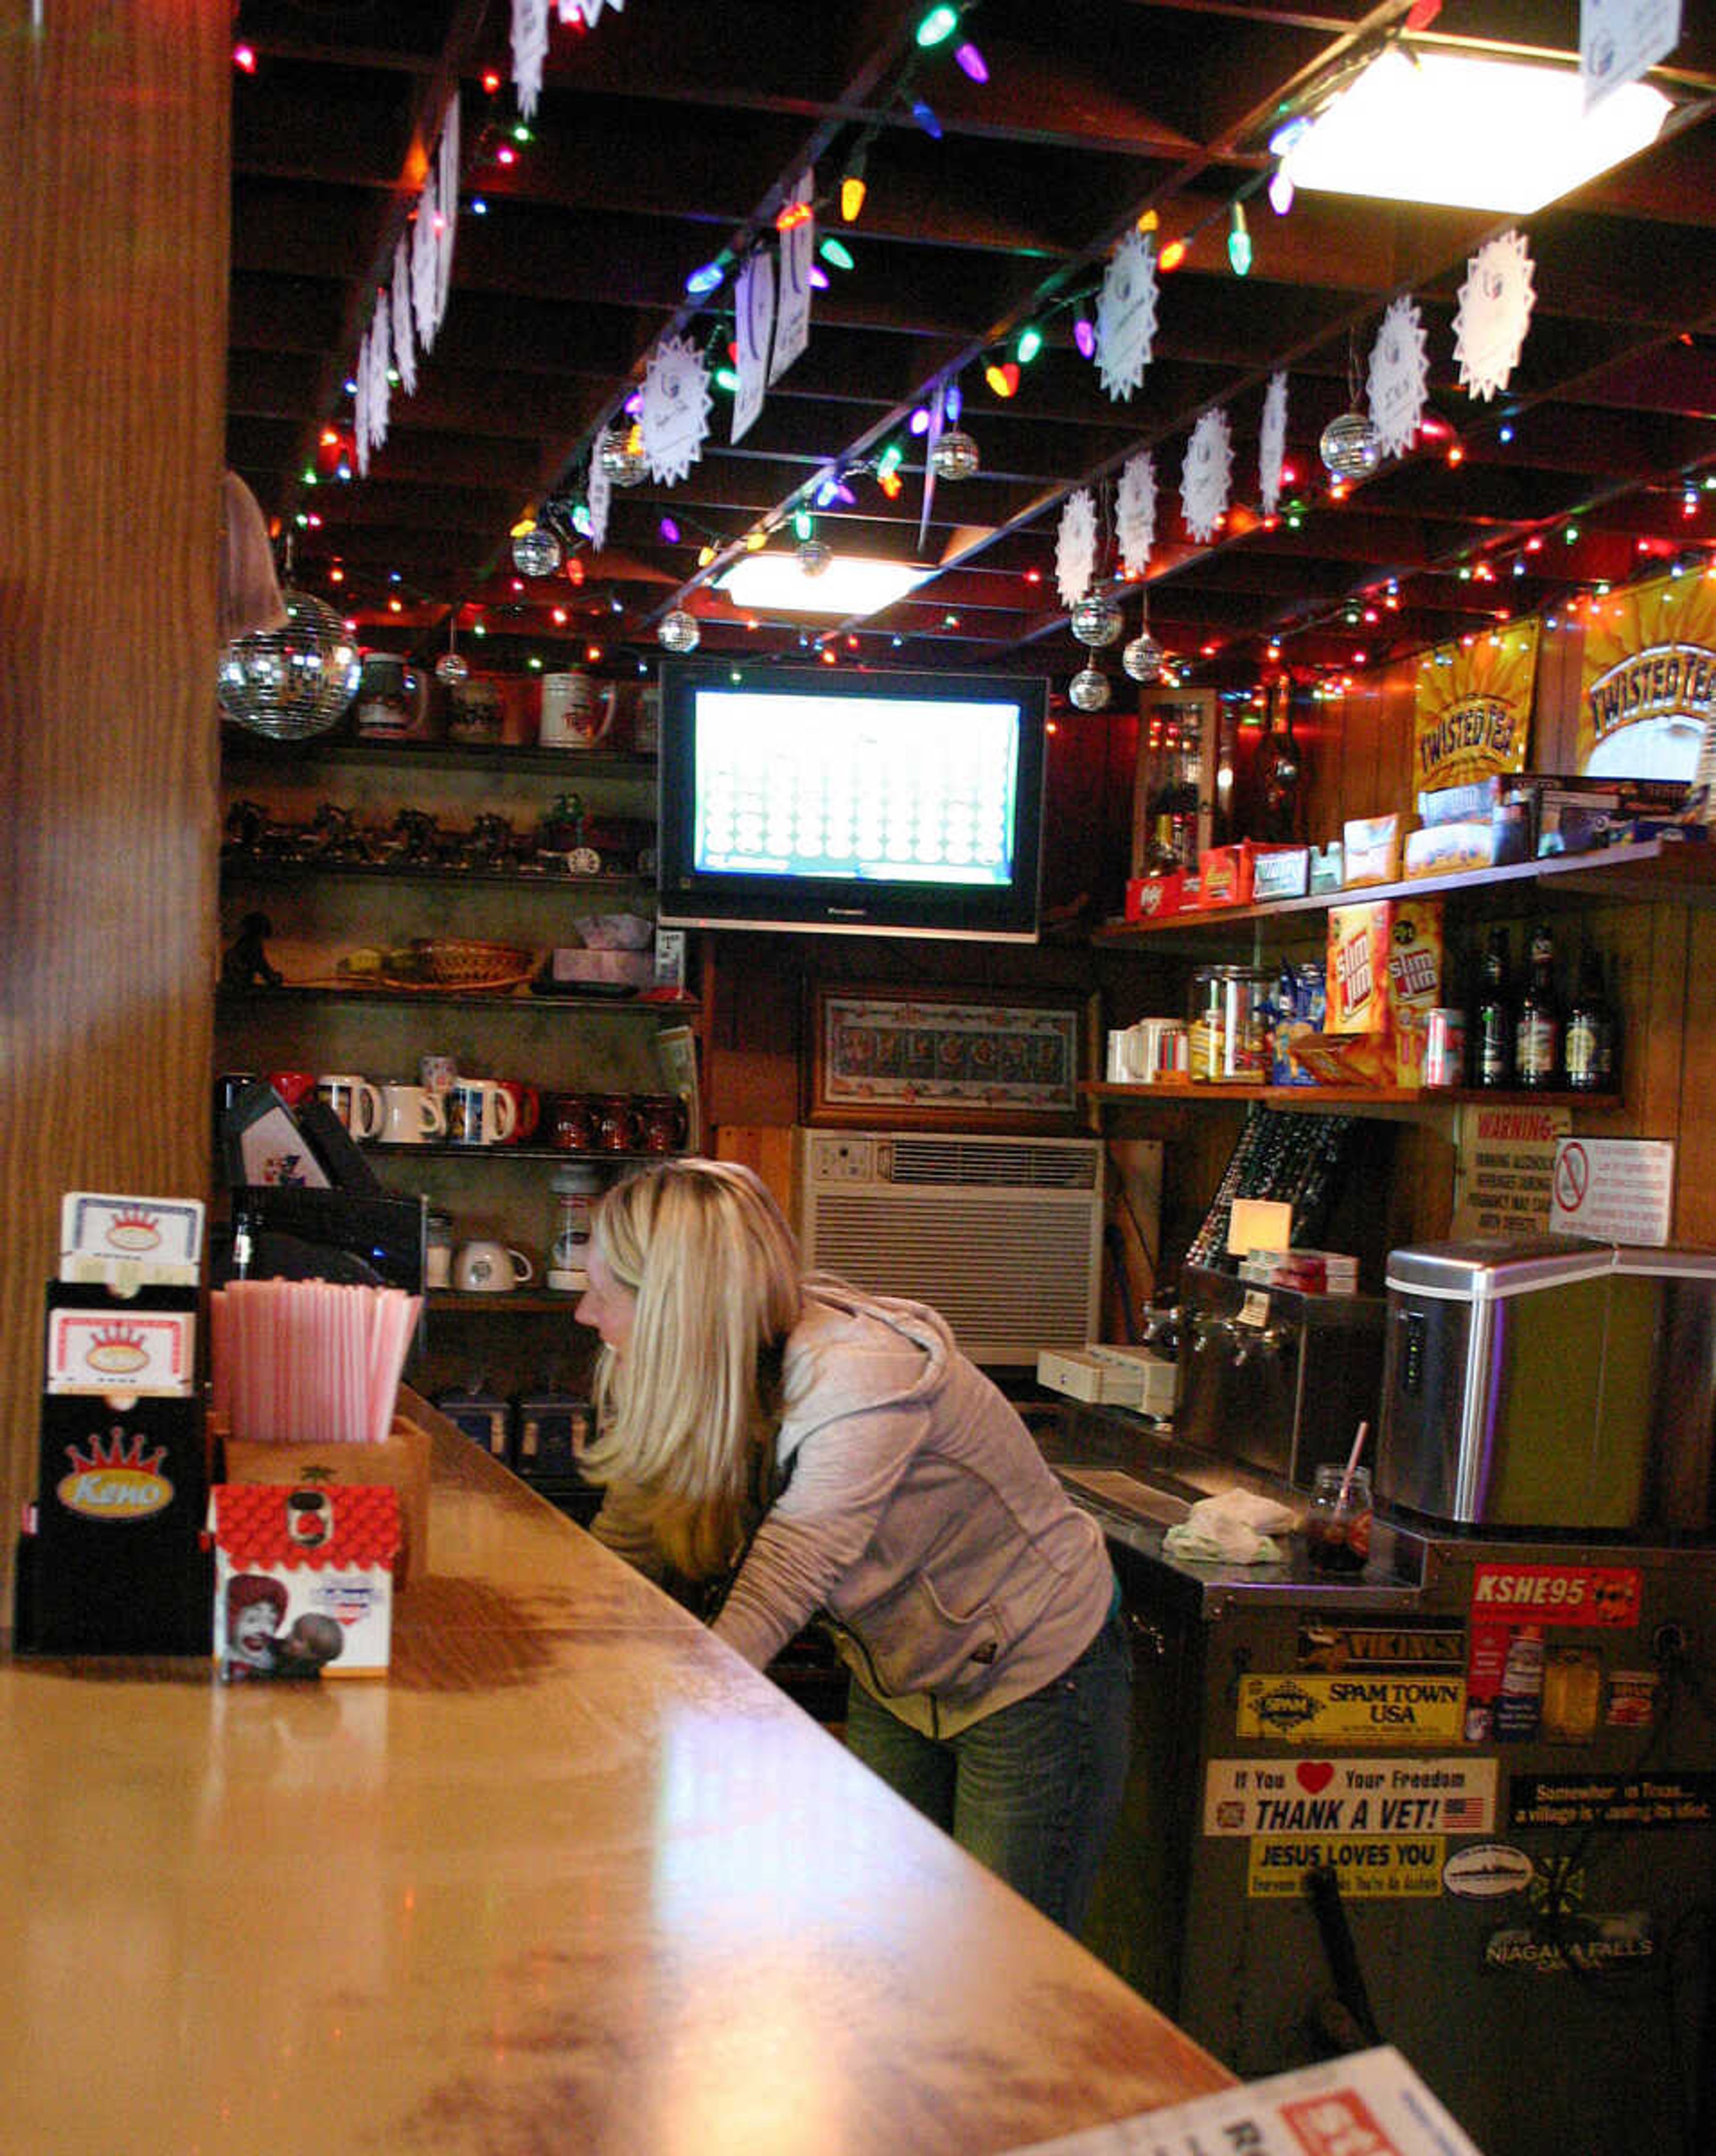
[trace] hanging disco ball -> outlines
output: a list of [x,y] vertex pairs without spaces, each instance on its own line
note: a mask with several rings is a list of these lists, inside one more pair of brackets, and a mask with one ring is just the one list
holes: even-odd
[[662,619],[657,631],[659,642],[670,653],[681,655],[691,653],[697,648],[701,639],[700,626],[695,617],[685,609],[676,608]]
[[1159,680],[1162,674],[1165,656],[1163,649],[1146,629],[1123,648],[1121,662],[1128,675],[1138,683],[1148,684]]
[[1320,437],[1319,454],[1328,472],[1337,480],[1350,480],[1364,476],[1375,470],[1380,459],[1380,442],[1376,428],[1366,414],[1354,408],[1331,422]]
[[969,434],[955,428],[941,434],[929,452],[929,466],[936,478],[952,484],[971,477],[979,470],[980,459],[977,444]]
[[449,687],[463,684],[469,677],[470,667],[462,654],[450,649],[438,658],[434,670],[437,679]]
[[632,430],[609,432],[604,435],[599,451],[599,467],[614,485],[629,488],[641,484],[646,475],[645,459],[640,446],[635,446]]
[[337,723],[357,695],[362,673],[360,655],[341,617],[323,601],[287,586],[280,593],[288,619],[281,628],[242,636],[231,640],[220,664],[218,683],[218,702],[225,716],[252,731],[275,739],[295,740],[326,732]]
[[801,572],[807,578],[819,578],[828,569],[833,559],[832,551],[827,544],[813,537],[800,543],[797,548],[796,559]]
[[1098,670],[1086,668],[1073,677],[1069,686],[1069,698],[1075,707],[1081,712],[1092,712],[1106,708],[1110,700],[1111,689],[1107,677]]
[[1123,619],[1121,608],[1113,600],[1102,595],[1088,594],[1076,603],[1070,616],[1070,629],[1076,639],[1093,649],[1111,644],[1123,631]]
[[520,573],[534,578],[552,575],[562,562],[562,546],[553,531],[539,522],[514,536],[512,542],[512,557]]

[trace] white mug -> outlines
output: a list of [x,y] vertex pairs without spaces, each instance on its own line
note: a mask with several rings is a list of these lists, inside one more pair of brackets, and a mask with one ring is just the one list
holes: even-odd
[[380,1136],[383,1142],[396,1144],[418,1144],[444,1134],[447,1125],[440,1097],[422,1086],[390,1083],[381,1087],[383,1111]]
[[419,1060],[419,1082],[431,1095],[444,1096],[451,1089],[458,1076],[456,1060],[451,1054],[429,1052],[423,1054]]
[[614,720],[618,698],[617,685],[600,685],[581,671],[546,675],[542,682],[538,745],[564,749],[583,749],[595,747],[606,738]]
[[460,1078],[444,1096],[445,1128],[453,1142],[468,1145],[491,1145],[504,1142],[511,1137],[516,1125],[517,1108],[511,1096],[493,1081]]
[[383,1121],[383,1103],[379,1090],[359,1074],[325,1074],[317,1077],[316,1093],[354,1139],[360,1142],[372,1141],[380,1134]]
[[534,1276],[533,1265],[525,1253],[495,1240],[475,1240],[460,1245],[455,1259],[452,1278],[455,1290],[466,1293],[504,1292],[530,1281]]

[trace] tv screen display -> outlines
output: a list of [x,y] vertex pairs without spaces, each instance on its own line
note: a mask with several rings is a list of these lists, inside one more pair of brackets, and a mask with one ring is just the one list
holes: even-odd
[[826,669],[701,660],[663,665],[660,701],[660,916],[664,923],[1034,941],[1037,934],[1046,685],[1039,678],[881,672],[835,675]]

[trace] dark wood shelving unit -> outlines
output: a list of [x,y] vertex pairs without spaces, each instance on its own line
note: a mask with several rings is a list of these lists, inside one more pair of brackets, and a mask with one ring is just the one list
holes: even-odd
[[548,890],[585,894],[606,891],[621,894],[654,891],[653,879],[647,875],[624,873],[575,875],[556,871],[465,868],[449,864],[270,859],[239,851],[227,851],[221,859],[223,885],[280,886],[310,884],[332,880],[398,883],[498,886],[534,892]]
[[1346,1106],[1408,1106],[1423,1107],[1457,1106],[1463,1104],[1616,1110],[1624,1105],[1620,1094],[1573,1091],[1342,1086],[1284,1086],[1268,1084],[1218,1084],[1177,1080],[1144,1084],[1087,1081],[1078,1090],[1090,1098],[1108,1101],[1148,1102],[1152,1101],[1261,1102],[1273,1107],[1313,1109]]
[[378,742],[325,737],[301,742],[276,743],[231,726],[223,731],[223,758],[228,773],[234,776],[248,770],[277,777],[301,768],[334,766],[378,767],[403,773],[414,766],[426,770],[550,776],[571,781],[579,775],[589,779],[655,782],[656,757],[621,751],[549,749],[492,744]]
[[217,1002],[222,1005],[325,1003],[331,1000],[496,1009],[573,1009],[622,1015],[670,1018],[695,1016],[700,1006],[696,998],[653,999],[644,994],[605,995],[597,993],[542,995],[523,988],[495,992],[470,992],[366,985],[360,982],[288,984],[280,986],[218,989]]

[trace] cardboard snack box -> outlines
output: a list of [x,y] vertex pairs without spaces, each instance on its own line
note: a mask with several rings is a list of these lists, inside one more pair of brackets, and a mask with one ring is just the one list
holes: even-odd
[[1444,965],[1442,906],[1440,899],[1385,901],[1331,908],[1328,920],[1327,1033],[1331,1035],[1379,1034],[1392,1041],[1392,1071],[1374,1082],[1411,1086],[1421,1083],[1429,1013],[1441,1003]]
[[390,1663],[393,1561],[399,1545],[399,1494],[389,1485],[305,1485],[218,1484],[210,1493],[209,1526],[215,1551],[214,1656],[218,1673],[225,1681],[381,1676]]

